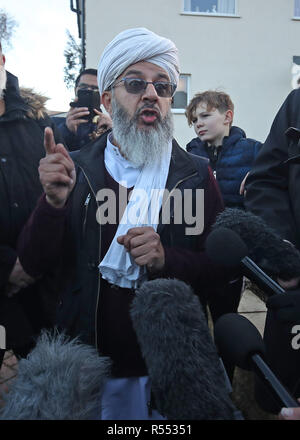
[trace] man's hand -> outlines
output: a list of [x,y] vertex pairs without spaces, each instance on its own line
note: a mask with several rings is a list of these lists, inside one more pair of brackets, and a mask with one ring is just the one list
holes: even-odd
[[[300,420],[300,407],[296,407],[294,408],[282,408],[281,411],[278,416],[279,420]],[[299,403],[300,405],[300,399],[297,399]]]
[[6,295],[10,297],[17,293],[20,289],[25,288],[34,283],[35,279],[33,278],[25,272],[19,260],[19,258],[17,258],[16,262],[13,268],[9,277],[8,284],[8,285],[5,291]]
[[46,152],[46,158],[41,159],[39,169],[40,180],[42,184],[46,197],[47,202],[52,206],[56,208],[60,208],[64,206],[70,193],[74,187],[76,179],[75,166],[69,154],[63,145],[64,144],[56,144],[55,141],[52,129],[48,127],[45,129],[44,140],[44,144]]
[[160,236],[156,233],[152,227],[137,227],[129,229],[126,235],[119,236],[117,240],[119,244],[124,245],[127,251],[131,254],[135,261],[140,266],[146,266],[149,271],[154,273],[162,270],[165,264],[165,254],[164,249],[161,243]]
[[107,114],[105,114],[96,109],[94,109],[95,114],[97,115],[94,119],[98,120],[97,121],[97,134],[100,135],[104,133],[106,131],[112,128],[112,121],[109,115]]
[[66,121],[66,125],[69,130],[74,134],[78,133],[77,132],[78,126],[83,123],[87,123],[89,121],[86,119],[82,119],[83,116],[85,116],[89,115],[89,111],[87,107],[73,107],[75,108],[71,108],[67,114]]

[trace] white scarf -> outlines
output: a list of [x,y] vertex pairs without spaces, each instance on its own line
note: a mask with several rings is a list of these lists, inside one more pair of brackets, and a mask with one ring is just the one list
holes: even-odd
[[[130,228],[145,226],[152,226],[156,232],[163,196],[163,192],[165,188],[170,165],[172,146],[172,141],[170,141],[166,153],[162,159],[143,167],[140,172],[136,177],[136,182],[129,201],[123,215],[111,244],[99,267],[102,277],[112,284],[124,288],[137,288],[141,282],[147,279],[146,267],[137,265],[129,252],[126,251],[124,247],[117,242],[117,237],[121,235],[125,235]],[[132,178],[134,171],[128,167],[129,162],[124,159],[115,161],[114,167],[112,166],[110,141],[108,139],[108,154],[105,160],[106,167],[114,179],[120,182],[118,176],[122,176],[122,180],[124,180],[125,173],[130,173]]]

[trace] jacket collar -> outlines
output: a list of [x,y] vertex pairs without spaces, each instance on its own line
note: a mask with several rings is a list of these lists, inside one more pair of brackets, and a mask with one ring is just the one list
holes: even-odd
[[[230,130],[229,136],[225,136],[222,143],[225,147],[230,145],[234,145],[237,142],[242,138],[246,138],[246,133],[241,128],[236,126],[232,126]],[[194,147],[209,148],[206,142],[201,141],[200,138],[196,137],[198,138],[193,138],[187,145],[186,147],[187,151],[191,151]]]
[[18,82],[18,78],[9,72],[7,70],[7,80],[5,93],[4,97],[5,103],[5,112],[1,119],[2,121],[7,120],[18,119],[23,118],[26,113],[29,109],[29,107],[24,101],[20,95],[19,85]]
[[[105,186],[105,182],[104,177],[105,173],[104,166],[104,152],[110,130],[105,133],[96,140],[88,144],[79,150],[71,153],[71,156],[76,164],[81,168],[88,179],[96,195],[97,191]],[[172,151],[169,172],[167,180],[166,187],[169,191],[181,180],[197,172],[197,170],[190,155],[183,150],[173,138]]]
[[192,160],[192,156],[182,149],[178,144],[174,138],[173,140],[173,145],[169,173],[166,185],[166,189],[171,190],[177,184],[179,180],[183,179],[197,172],[197,170]]

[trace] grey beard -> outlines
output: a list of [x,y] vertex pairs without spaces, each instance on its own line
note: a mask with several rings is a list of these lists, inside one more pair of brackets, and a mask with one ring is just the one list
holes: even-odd
[[5,68],[3,67],[5,66],[0,66],[0,99],[3,99],[4,95],[4,92],[6,88],[7,77]]
[[118,103],[116,99],[112,96],[112,109],[113,131],[113,136],[118,145],[123,156],[136,167],[140,167],[152,163],[157,160],[161,161],[168,147],[168,145],[173,136],[173,117],[170,109],[164,119],[158,118],[155,125],[146,129],[139,128],[137,125],[138,119],[138,111],[131,119],[124,107]]

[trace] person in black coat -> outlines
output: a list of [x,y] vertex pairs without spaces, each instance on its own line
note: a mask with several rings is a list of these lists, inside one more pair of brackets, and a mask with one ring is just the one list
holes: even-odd
[[[108,114],[104,114],[100,108],[100,104],[95,109],[96,102],[100,99],[97,81],[97,69],[83,69],[75,80],[75,97],[74,101],[70,103],[70,108],[66,116],[67,117],[51,116],[59,130],[69,151],[75,151],[81,148],[85,145],[98,137],[108,129],[111,128],[111,120]],[[78,101],[80,92],[86,92],[84,103],[79,105]]]
[[269,134],[255,162],[254,166],[247,179],[246,185],[247,189],[245,203],[246,209],[261,217],[280,234],[282,238],[288,240],[300,250],[300,195],[299,191],[300,173],[300,142],[299,144],[300,134],[296,129],[300,130],[300,89],[295,89],[288,96],[282,105],[274,120]]
[[[0,325],[6,329],[6,349],[13,349],[16,355],[25,356],[32,345],[34,336],[47,321],[37,291],[39,285],[29,286],[33,280],[22,272],[16,249],[18,236],[42,193],[42,187],[39,180],[38,171],[39,160],[45,155],[43,144],[43,134],[45,126],[50,126],[54,129],[57,140],[61,140],[54,125],[46,114],[44,105],[46,98],[37,95],[28,89],[23,89],[21,97],[17,77],[6,71],[4,65],[5,59],[0,44],[0,203],[1,207],[0,214]],[[5,351],[1,345],[0,356],[1,362]]]
[[[267,138],[247,179],[245,204],[246,209],[261,217],[285,240],[300,249],[300,197],[299,193],[300,169],[300,89],[294,89],[287,97],[276,115]],[[288,280],[278,280],[282,287],[288,290],[284,295],[274,295],[267,300],[267,314],[264,332],[264,340],[266,348],[267,361],[282,382],[297,399],[300,395],[300,347],[294,343],[300,323],[300,300],[299,277]],[[267,396],[262,386],[258,383],[257,390],[257,398],[260,404],[264,409],[275,413],[281,410]]]
[[[205,240],[217,215],[224,207],[214,178],[206,160],[187,154],[173,138],[171,103],[179,77],[177,50],[174,43],[144,28],[124,30],[106,48],[99,63],[99,88],[104,106],[113,119],[113,129],[79,150],[69,155],[62,145],[55,143],[50,129],[46,130],[45,143],[47,155],[40,164],[40,176],[45,192],[22,232],[19,242],[19,255],[25,272],[33,277],[45,276],[50,268],[55,267],[61,281],[57,309],[57,325],[71,336],[79,336],[81,341],[95,346],[101,355],[108,356],[112,361],[112,374],[102,398],[103,411],[101,415],[102,419],[128,419],[162,417],[150,412],[151,404],[149,382],[139,380],[149,374],[130,318],[129,311],[137,288],[144,280],[159,278],[175,278],[189,283],[205,305],[207,291],[211,292],[215,283],[226,283],[231,277],[227,269],[214,266],[204,250]],[[178,213],[186,214],[187,195],[190,194],[189,205],[192,213],[197,212],[197,195],[200,189],[205,201],[195,218],[204,215],[203,230],[188,231],[188,216],[183,214],[178,221]],[[150,206],[150,190],[159,188],[182,198],[183,204],[156,202]],[[138,199],[148,205],[142,209],[134,205],[135,217],[130,220],[134,195],[127,205],[129,192],[144,190],[146,185],[148,189],[145,197]],[[152,205],[158,220],[157,227],[141,216],[151,212],[153,219]],[[141,399],[137,399],[131,390],[142,390]],[[115,217],[106,212],[106,202],[110,212],[115,207]],[[113,252],[113,266],[106,263]],[[115,390],[110,395],[110,388],[115,385]],[[52,173],[59,166],[60,173]],[[157,182],[163,175],[164,181]],[[62,261],[57,260],[63,254]],[[137,54],[136,47],[141,49]]]

